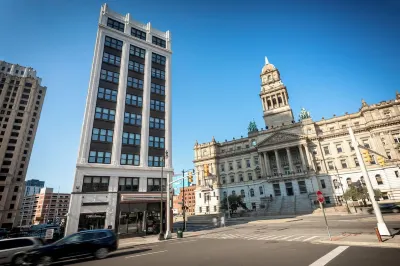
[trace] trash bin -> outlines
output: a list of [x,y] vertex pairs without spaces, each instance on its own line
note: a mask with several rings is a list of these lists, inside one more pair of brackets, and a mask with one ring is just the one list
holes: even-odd
[[177,234],[177,238],[183,238],[183,230],[182,229],[178,229]]

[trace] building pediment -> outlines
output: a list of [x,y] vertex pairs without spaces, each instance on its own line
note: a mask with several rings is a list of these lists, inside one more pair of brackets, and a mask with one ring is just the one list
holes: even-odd
[[275,144],[301,140],[303,137],[299,135],[291,133],[286,133],[278,132],[273,134],[259,143],[258,146],[259,147],[267,146],[271,145],[275,145]]

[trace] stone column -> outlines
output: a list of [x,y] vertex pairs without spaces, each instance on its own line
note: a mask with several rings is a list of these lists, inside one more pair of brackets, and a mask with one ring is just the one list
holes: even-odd
[[264,161],[266,168],[266,175],[272,176],[270,175],[272,175],[271,170],[269,159],[268,152],[264,152],[264,160],[266,161]]
[[[260,165],[261,163],[261,173],[263,177],[266,175],[266,167],[264,159],[264,154],[263,152],[259,154],[259,158],[262,159],[259,161],[261,161]],[[256,177],[255,179],[257,179]]]
[[128,72],[128,65],[129,57],[130,43],[124,42],[123,44],[121,60],[120,73],[119,77],[118,90],[117,103],[116,108],[114,129],[112,151],[112,156],[111,160],[113,165],[119,165],[120,163],[121,150],[124,119],[125,102],[127,82]]
[[294,171],[294,169],[292,157],[290,152],[290,148],[287,147],[286,150],[288,158],[290,171]]
[[301,144],[297,146],[299,147],[298,148],[300,152],[300,154],[302,165],[303,171],[304,171],[308,168],[305,166],[307,166],[305,161],[304,154],[302,148],[303,150],[303,145]]
[[276,159],[277,168],[278,172],[278,174],[282,173],[281,166],[281,164],[279,156],[278,150],[274,150],[275,155]]

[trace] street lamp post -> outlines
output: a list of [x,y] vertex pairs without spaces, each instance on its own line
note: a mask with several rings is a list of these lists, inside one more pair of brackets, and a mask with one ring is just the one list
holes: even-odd
[[[164,235],[163,226],[163,178],[163,169],[165,161],[168,157],[168,151],[165,151],[165,156],[162,156],[161,159],[161,176],[160,183],[161,187],[160,198],[160,230],[158,238],[158,240],[163,240],[165,239]],[[169,208],[166,208],[166,212],[167,210]],[[169,203],[168,204],[169,206]]]
[[[336,173],[340,183],[340,188],[341,186],[343,200],[345,201],[346,207],[349,214],[351,213],[350,209],[349,208],[348,203],[344,196],[345,192],[344,191],[342,182],[337,169],[335,165],[335,167]],[[354,207],[354,202],[353,205]]]

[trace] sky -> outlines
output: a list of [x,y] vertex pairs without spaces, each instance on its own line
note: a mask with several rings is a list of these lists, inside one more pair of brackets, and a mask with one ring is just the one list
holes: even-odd
[[[173,164],[176,173],[193,167],[193,147],[196,140],[200,143],[211,141],[213,135],[218,142],[247,135],[248,123],[254,119],[259,127],[265,126],[262,117],[262,106],[259,98],[260,86],[260,73],[264,63],[264,55],[279,69],[283,83],[287,86],[290,104],[297,120],[301,107],[308,109],[315,120],[358,111],[363,98],[367,103],[374,103],[395,98],[396,89],[400,91],[399,67],[400,57],[400,0],[361,1],[357,0],[279,0],[240,0],[220,1],[211,0],[172,1],[162,0],[145,1],[133,0],[127,1],[113,0],[107,2],[112,10],[123,14],[130,13],[133,18],[144,23],[151,22],[153,27],[163,31],[170,30],[172,34],[172,74]],[[0,38],[0,60],[35,68],[47,91],[26,179],[43,179],[49,187],[60,188],[60,192],[70,192],[72,188],[95,41],[99,14],[102,1],[52,0],[0,0],[0,22],[2,26]]]

